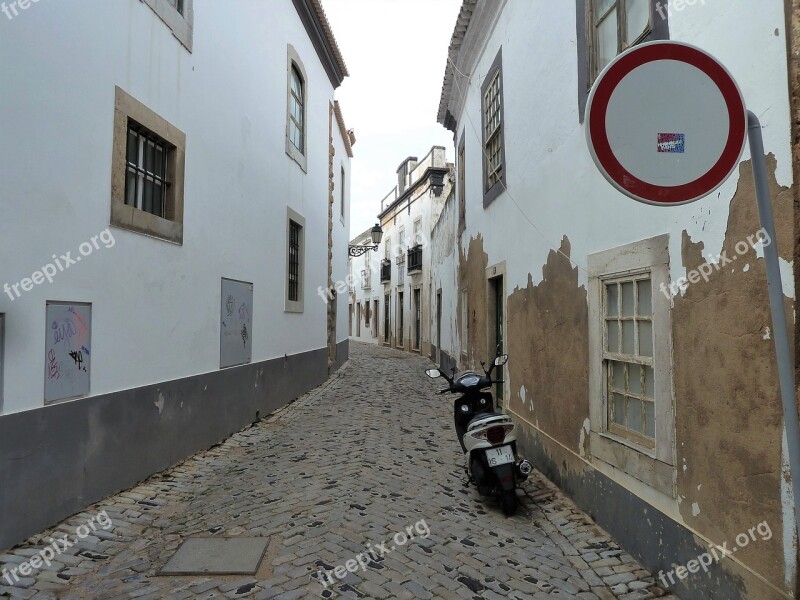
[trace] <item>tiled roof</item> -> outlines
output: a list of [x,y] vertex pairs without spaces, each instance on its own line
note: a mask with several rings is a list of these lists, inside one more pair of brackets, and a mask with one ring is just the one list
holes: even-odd
[[328,43],[332,49],[336,61],[344,76],[349,76],[349,73],[337,43],[331,27],[321,3],[321,0],[311,0],[311,3],[319,20],[322,25]]
[[355,135],[351,136],[352,132],[346,129],[345,123],[338,100],[334,100],[334,111],[338,125],[347,153],[348,157],[353,158],[352,146],[355,142]]
[[448,56],[443,83],[437,121],[443,125],[448,126],[446,122],[448,111],[449,100],[452,92],[453,80],[454,73],[452,63],[456,63],[463,40],[469,27],[470,22],[478,0],[463,0],[461,8],[457,19],[448,52]]

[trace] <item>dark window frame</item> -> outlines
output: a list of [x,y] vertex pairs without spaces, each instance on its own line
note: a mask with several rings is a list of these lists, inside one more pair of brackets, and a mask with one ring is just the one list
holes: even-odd
[[[505,146],[504,88],[503,83],[502,60],[502,46],[485,76],[481,88],[481,116],[482,166],[483,207],[487,207],[506,189],[507,173]],[[499,179],[489,187],[488,182],[489,175],[488,168],[488,162],[489,158],[486,147],[488,141],[486,137],[486,107],[484,102],[487,89],[495,80],[496,75],[499,79],[499,107],[500,167],[501,171]]]
[[290,302],[298,302],[300,291],[300,259],[302,231],[303,227],[298,223],[290,218],[289,225],[288,258],[288,264],[287,297]]
[[306,225],[305,217],[286,206],[286,236],[285,241],[286,257],[284,279],[286,283],[286,289],[284,293],[284,312],[301,313],[305,311],[305,297]]
[[[578,83],[578,104],[579,122],[583,124],[585,117],[585,110],[591,88],[598,74],[594,72],[594,56],[593,51],[595,44],[594,33],[593,0],[576,0],[576,24]],[[670,40],[668,0],[650,0],[650,29],[633,42],[629,43],[628,47],[652,41]],[[618,20],[618,32],[624,21]]]

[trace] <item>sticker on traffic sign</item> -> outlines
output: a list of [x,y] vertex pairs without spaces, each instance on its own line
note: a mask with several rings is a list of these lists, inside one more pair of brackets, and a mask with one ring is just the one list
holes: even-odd
[[654,205],[678,205],[692,202],[710,194],[723,184],[738,166],[746,142],[747,126],[746,107],[740,90],[730,73],[713,56],[693,46],[679,42],[659,41],[636,46],[621,54],[604,69],[592,88],[586,108],[586,131],[589,150],[600,172],[621,192],[638,201]]

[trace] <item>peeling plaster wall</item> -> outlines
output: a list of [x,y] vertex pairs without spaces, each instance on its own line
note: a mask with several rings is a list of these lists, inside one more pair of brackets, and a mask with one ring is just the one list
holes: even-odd
[[[577,105],[576,17],[574,4],[549,5],[543,20],[544,0],[506,3],[485,45],[474,48],[468,33],[461,51],[475,56],[468,76],[455,79],[453,97],[466,96],[454,137],[466,139],[466,228],[459,245],[457,285],[467,291],[468,339],[453,349],[463,368],[472,367],[488,353],[489,308],[486,266],[505,262],[507,375],[507,399],[522,428],[522,444],[542,468],[651,568],[668,570],[698,555],[710,542],[733,544],[736,536],[766,520],[773,534],[771,540],[752,542],[732,559],[725,559],[712,576],[693,575],[678,588],[681,598],[784,598],[795,588],[797,557],[782,441],[781,411],[763,260],[759,247],[739,255],[735,245],[759,231],[748,148],[739,168],[715,194],[688,206],[664,208],[646,206],[623,197],[602,178],[589,157]],[[592,456],[589,410],[588,351],[588,255],[668,233],[670,281],[684,277],[710,256],[737,255],[735,262],[676,293],[671,312],[677,498],[673,498]],[[708,2],[673,10],[670,19],[671,39],[693,43],[715,54],[735,76],[750,107],[763,120],[787,309],[794,309],[793,258],[795,253],[789,94],[784,6],[780,0],[757,2]],[[502,55],[507,190],[485,209],[482,202],[480,86],[500,48]],[[461,332],[462,299],[459,289],[448,320]]]
[[533,285],[533,277],[529,276],[527,286],[514,288],[508,299],[508,317],[513,326],[508,328],[508,353],[515,359],[508,363],[509,380],[512,386],[510,409],[547,433],[570,450],[579,454],[585,452],[580,442],[585,437],[577,435],[589,414],[588,381],[588,320],[586,288],[578,285],[578,272],[564,255],[570,255],[570,242],[565,236],[560,247],[562,254],[551,250],[539,284]]
[[[760,522],[767,521],[775,536],[742,549],[735,557],[771,581],[782,582],[784,573],[783,509],[780,494],[782,478],[782,409],[774,350],[764,261],[752,247],[746,254],[738,254],[734,245],[750,235],[757,214],[750,162],[742,164],[739,189],[730,206],[723,251],[736,261],[713,274],[707,283],[690,284],[683,296],[676,298],[672,315],[674,350],[674,379],[676,404],[677,480],[680,516],[687,525],[714,540],[728,540]],[[771,181],[779,249],[792,250],[792,191]],[[682,234],[682,263],[689,270],[704,262],[703,241],[693,242],[687,233]],[[794,303],[787,298],[786,307],[791,313]],[[776,162],[770,157],[770,172],[774,172]]]

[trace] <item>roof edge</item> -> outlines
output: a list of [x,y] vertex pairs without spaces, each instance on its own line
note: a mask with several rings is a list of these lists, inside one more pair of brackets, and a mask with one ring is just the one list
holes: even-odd
[[349,73],[320,0],[292,0],[299,16],[312,42],[334,88],[338,88]]
[[338,100],[334,100],[334,111],[341,136],[343,140],[348,157],[353,158],[353,152],[352,147],[355,142],[355,136],[351,130],[347,131],[344,119],[342,114],[340,105]]
[[437,118],[438,122],[450,130],[455,130],[455,120],[449,112],[449,102],[452,91],[454,73],[453,66],[457,61],[462,45],[477,5],[478,0],[463,0],[452,36],[448,51]]

